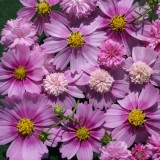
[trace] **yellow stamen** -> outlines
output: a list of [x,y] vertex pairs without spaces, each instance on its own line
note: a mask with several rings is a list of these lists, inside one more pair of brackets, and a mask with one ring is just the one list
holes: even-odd
[[26,76],[26,71],[24,67],[25,66],[19,66],[18,68],[14,70],[14,77],[15,75],[16,79],[21,80],[25,78]]
[[84,127],[81,127],[77,129],[76,134],[77,138],[81,141],[81,140],[85,140],[89,138],[90,138],[90,133],[88,128]]
[[49,14],[51,10],[51,5],[50,7],[49,3],[48,3],[44,1],[39,3],[38,4],[36,8],[38,14],[44,15]]
[[70,36],[67,40],[69,45],[70,45],[70,47],[74,48],[78,48],[82,47],[82,46],[84,43],[84,39],[80,32],[72,32]]
[[125,17],[121,15],[117,15],[113,17],[112,17],[111,21],[110,26],[113,31],[120,31],[120,32],[124,30],[125,28],[126,22],[127,22]]
[[145,120],[145,114],[143,113],[144,112],[138,109],[133,109],[129,114],[128,119],[131,124],[137,127],[143,125],[143,124]]
[[21,119],[18,121],[17,128],[20,134],[24,136],[27,136],[32,134],[34,129],[34,125],[32,121],[31,120],[27,118],[22,118],[24,119]]

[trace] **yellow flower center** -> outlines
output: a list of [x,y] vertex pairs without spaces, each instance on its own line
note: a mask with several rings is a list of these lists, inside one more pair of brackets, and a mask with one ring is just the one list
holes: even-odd
[[14,76],[19,80],[21,80],[25,78],[26,76],[26,71],[24,67],[25,66],[19,66],[18,68],[14,70]]
[[50,13],[51,9],[51,7],[47,2],[43,1],[43,2],[38,3],[37,8],[36,6],[37,12],[38,14],[45,15]]
[[138,109],[133,109],[129,114],[128,119],[131,124],[137,127],[142,125],[144,123],[145,119],[145,114],[143,113],[144,112]]
[[88,128],[84,127],[81,127],[77,129],[76,134],[77,138],[81,141],[81,140],[85,140],[89,138],[90,138],[90,133]]
[[80,32],[72,32],[70,36],[67,40],[69,45],[70,45],[70,47],[74,48],[78,48],[82,47],[82,46],[84,43],[84,39]]
[[125,27],[126,23],[127,22],[125,17],[121,15],[115,15],[117,16],[113,16],[111,20],[110,26],[113,31],[123,31]]
[[19,133],[24,136],[27,136],[32,134],[34,129],[34,125],[32,121],[30,119],[24,118],[22,119],[20,119],[17,126]]

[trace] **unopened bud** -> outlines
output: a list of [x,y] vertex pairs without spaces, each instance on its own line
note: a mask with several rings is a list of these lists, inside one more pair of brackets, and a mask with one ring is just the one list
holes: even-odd
[[64,108],[60,105],[55,105],[53,108],[54,113],[58,116],[61,117],[64,113]]
[[111,135],[110,135],[107,133],[105,133],[105,134],[101,140],[101,142],[103,145],[107,145],[111,140],[112,142],[112,138]]
[[42,131],[41,134],[38,135],[38,137],[43,143],[47,140],[49,140],[48,136],[50,135],[48,132]]

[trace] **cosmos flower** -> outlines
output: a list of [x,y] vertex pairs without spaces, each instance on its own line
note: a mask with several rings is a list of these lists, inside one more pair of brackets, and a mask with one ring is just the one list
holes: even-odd
[[125,142],[121,141],[114,141],[110,142],[107,146],[102,146],[104,147],[100,148],[100,152],[101,152],[99,159],[102,160],[110,160],[112,159],[115,160],[113,159],[117,160],[115,159],[120,160],[130,160],[131,158],[131,153],[127,148],[127,146]]
[[151,158],[155,160],[158,160],[160,156],[160,135],[158,134],[153,134],[148,138],[147,145],[146,143],[147,151],[148,149],[151,153]]
[[8,20],[6,24],[1,33],[2,38],[1,39],[0,43],[6,47],[10,48],[14,48],[16,45],[21,44],[25,44],[27,46],[31,46],[35,44],[37,42],[36,29],[32,22],[29,21],[29,20],[21,18],[18,18],[14,20]]
[[67,14],[69,17],[73,18],[77,18],[79,19],[84,17],[87,18],[90,14],[91,12],[95,10],[96,6],[97,0],[89,0],[91,1],[85,0],[61,0],[60,2],[60,6],[62,9],[63,13]]
[[152,48],[148,47],[134,47],[132,53],[132,57],[130,57],[126,59],[124,68],[130,79],[131,84],[142,86],[148,83],[150,83],[156,86],[158,86],[160,83],[160,76],[159,69],[160,57],[158,57],[158,54]]
[[122,69],[120,68],[116,70],[107,70],[99,68],[87,68],[82,75],[78,80],[77,84],[80,85],[85,86],[84,92],[89,100],[90,103],[93,104],[94,107],[102,109],[105,107],[106,108],[110,108],[112,104],[116,102],[117,99],[121,99],[125,97],[125,96],[129,91],[129,84],[128,82],[124,80],[124,73]]
[[143,142],[148,135],[151,134],[155,134],[159,132],[160,132],[160,123],[156,123],[160,121],[159,113],[160,115],[160,110],[158,107],[159,103],[158,102],[160,96],[159,94],[159,90],[155,88],[151,85],[147,85],[146,87],[142,89],[141,93],[136,92],[132,92],[127,95],[124,99],[120,100],[118,100],[118,104],[113,104],[110,109],[107,110],[106,115],[106,120],[105,127],[114,129],[112,132],[112,138],[126,142],[129,148],[135,141],[138,142]]
[[[3,132],[0,133],[0,145],[3,145],[11,142],[11,143],[7,151],[6,156],[11,160],[15,160],[13,159],[20,160],[40,160],[47,157],[48,155],[48,150],[46,144],[41,141],[38,139],[38,135],[40,134],[43,129],[47,129],[56,122],[53,114],[51,105],[50,105],[47,97],[43,95],[27,93],[25,93],[21,98],[17,96],[10,97],[3,100],[3,105],[4,107],[0,109],[0,123],[4,125],[2,125],[0,127]],[[51,138],[52,136],[52,146],[56,146],[58,141],[61,140],[60,137],[59,133],[61,129],[58,127],[55,131],[54,129],[54,134],[49,137]],[[52,134],[51,132],[48,133]]]
[[19,45],[15,50],[9,50],[8,52],[4,53],[1,59],[0,68],[0,94],[4,95],[8,93],[8,96],[17,95],[22,96],[25,91],[33,93],[40,93],[41,91],[41,87],[42,79],[44,75],[42,68],[43,62],[43,55],[40,53],[33,50],[30,50],[28,46],[23,45]]
[[134,0],[118,0],[120,1],[114,0],[99,0],[98,5],[104,14],[105,15],[100,15],[98,19],[96,20],[99,21],[101,23],[100,26],[101,27],[106,31],[108,37],[114,40],[124,44],[126,49],[127,49],[127,54],[130,55],[131,50],[133,46],[138,45],[139,45],[140,41],[141,40],[145,40],[145,38],[139,31],[138,33],[140,27],[136,27],[137,25],[138,24],[135,25],[136,22],[132,22],[134,21],[134,17],[137,17],[137,13],[136,15],[135,10],[139,11],[137,12],[140,13],[143,11],[137,10],[138,2],[133,4]]
[[56,67],[56,69],[60,69],[63,70],[69,63],[70,65],[71,71],[72,73],[79,72],[83,70],[88,66],[93,65],[91,66],[95,66],[97,65],[98,53],[98,48],[105,39],[106,37],[104,32],[102,31],[96,31],[100,23],[94,22],[90,25],[86,26],[82,24],[79,28],[69,28],[69,26],[66,27],[65,25],[60,22],[53,19],[51,19],[51,24],[47,23],[46,25],[45,23],[45,32],[52,37],[45,39],[43,46],[46,53],[54,54],[57,53],[54,58],[54,64]]
[[53,104],[54,105],[61,105],[66,109],[71,109],[75,106],[76,102],[74,97],[79,98],[84,98],[83,92],[80,89],[76,84],[77,81],[79,77],[79,75],[73,75],[69,69],[66,70],[62,72],[58,71],[53,71],[52,69],[52,72],[46,75],[46,76],[43,80],[43,86],[44,92],[49,98]]
[[76,155],[78,160],[93,160],[93,152],[99,153],[99,149],[101,145],[100,141],[104,134],[103,123],[104,125],[104,112],[101,111],[97,109],[98,110],[93,111],[92,106],[91,104],[84,103],[80,103],[78,106],[76,113],[75,118],[77,122],[74,122],[68,123],[64,125],[62,130],[64,130],[63,134],[62,135],[62,141],[63,143],[60,149],[60,151],[62,154],[62,158],[65,158],[70,159],[75,155]]
[[132,147],[131,151],[132,155],[132,159],[130,160],[146,160],[150,157],[150,153],[147,149],[147,147],[139,143],[140,144],[135,144],[134,147]]
[[111,69],[119,67],[124,61],[125,60],[124,55],[126,54],[126,50],[125,50],[123,45],[119,43],[112,40],[107,40],[105,41],[104,41],[100,47],[100,51],[98,57],[99,65],[104,67],[107,68],[113,68]]
[[54,11],[52,11],[51,7],[59,3],[59,0],[20,0],[20,1],[24,7],[20,9],[17,13],[18,16],[24,18],[29,19],[33,19],[34,16],[34,22],[33,22],[36,27],[38,34],[41,35],[43,33],[44,29],[44,23],[48,23],[50,22],[50,18],[53,17],[54,19],[58,19],[63,22],[65,23],[66,21],[64,17],[63,17],[61,13]]

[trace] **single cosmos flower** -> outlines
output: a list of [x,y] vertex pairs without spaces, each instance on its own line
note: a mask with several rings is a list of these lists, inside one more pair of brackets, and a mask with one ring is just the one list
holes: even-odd
[[17,13],[18,17],[20,17],[28,19],[32,19],[34,20],[33,22],[37,29],[38,34],[41,35],[43,33],[44,29],[44,23],[50,23],[50,18],[52,17],[56,19],[58,19],[62,21],[66,21],[65,20],[61,13],[55,12],[57,11],[52,11],[52,6],[53,6],[59,3],[59,0],[20,0],[20,1],[24,7],[20,9]]
[[42,68],[43,62],[43,55],[40,53],[33,50],[30,50],[28,46],[23,45],[19,45],[15,50],[9,50],[8,52],[4,53],[1,59],[0,68],[0,94],[4,95],[8,93],[8,96],[17,95],[22,96],[25,91],[33,93],[40,93],[41,91],[41,87],[42,79],[44,75]]
[[60,69],[62,70],[69,64],[70,64],[70,68],[72,73],[79,72],[83,70],[88,66],[93,65],[91,66],[95,66],[97,65],[98,53],[98,48],[105,39],[106,38],[105,33],[106,32],[100,31],[96,31],[97,27],[98,28],[99,24],[98,22],[94,22],[90,25],[86,26],[82,24],[79,28],[70,28],[68,25],[67,27],[63,24],[60,22],[53,19],[51,19],[51,23],[46,23],[45,26],[45,30],[47,34],[52,36],[44,40],[43,48],[46,53],[53,54],[55,55],[54,60],[54,64],[56,67],[56,69]]
[[[0,133],[0,145],[4,145],[11,142],[11,143],[7,151],[6,156],[11,160],[40,160],[47,157],[48,155],[48,149],[45,143],[41,142],[38,136],[44,129],[46,130],[55,123],[55,118],[52,111],[52,107],[49,102],[47,97],[43,95],[27,93],[26,91],[21,97],[21,98],[17,96],[13,96],[9,98],[7,98],[2,102],[4,107],[0,109],[0,121],[1,125],[0,128],[3,132]],[[53,135],[49,130],[51,141],[51,142],[45,142],[51,146],[55,147],[57,144],[61,139],[59,133],[61,129],[59,127],[50,131],[54,131]],[[50,143],[52,142],[52,146]]]
[[93,111],[92,106],[91,104],[84,103],[80,103],[78,106],[75,117],[74,118],[79,122],[73,122],[65,123],[62,130],[64,130],[63,134],[62,135],[62,146],[60,147],[60,151],[62,154],[62,158],[65,158],[70,159],[74,156],[76,155],[78,160],[93,160],[93,152],[99,153],[99,149],[101,145],[100,141],[104,135],[105,131],[103,128],[104,120],[105,117],[103,112],[99,110],[98,109]]
[[124,73],[122,69],[112,70],[109,71],[101,68],[87,68],[82,75],[78,80],[77,84],[80,85],[85,86],[84,93],[86,93],[86,97],[88,98],[90,103],[93,104],[94,107],[102,109],[105,108],[110,108],[112,104],[116,102],[117,99],[121,99],[125,97],[125,96],[129,91],[129,84],[128,82],[124,80]]
[[160,123],[156,123],[160,121],[159,113],[160,115],[160,109],[158,108],[159,104],[158,101],[160,96],[159,94],[159,90],[151,85],[150,84],[143,88],[141,92],[142,93],[136,92],[132,92],[127,95],[124,99],[120,100],[118,100],[118,104],[112,104],[111,108],[106,111],[106,123],[103,125],[108,128],[113,128],[111,135],[113,139],[120,140],[126,142],[129,148],[135,141],[138,142],[143,142],[148,135],[151,134],[155,134],[159,132],[160,132]]
[[12,48],[19,44],[25,44],[27,46],[31,46],[35,44],[37,42],[36,29],[32,22],[29,21],[29,20],[21,18],[18,18],[14,20],[8,20],[6,24],[1,33],[2,38],[1,39],[0,43],[6,47],[11,49]]

